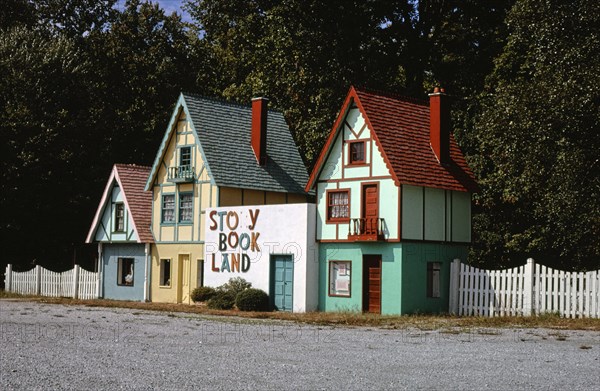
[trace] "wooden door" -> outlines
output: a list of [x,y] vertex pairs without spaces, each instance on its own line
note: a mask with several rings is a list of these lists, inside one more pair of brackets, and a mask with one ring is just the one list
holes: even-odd
[[363,232],[360,233],[365,234],[372,234],[377,233],[378,204],[378,187],[375,183],[370,185],[364,185],[362,189],[362,199],[363,203],[362,208],[362,216],[364,220]]
[[381,255],[363,255],[363,311],[371,313],[381,313]]
[[189,254],[179,254],[178,258],[177,267],[177,283],[176,287],[177,297],[176,299],[177,303],[181,303],[188,302],[189,300],[190,289],[189,285],[190,267],[190,258]]
[[280,311],[293,311],[293,266],[294,268],[293,257],[290,255],[272,255],[271,258],[271,295],[274,308]]

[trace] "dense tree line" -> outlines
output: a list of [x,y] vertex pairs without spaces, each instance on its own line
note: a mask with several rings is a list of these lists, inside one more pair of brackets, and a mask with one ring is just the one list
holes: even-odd
[[115,0],[7,0],[0,10],[0,127],[3,140],[0,191],[0,235],[3,251],[2,268],[8,261],[26,268],[34,261],[55,267],[69,267],[75,257],[81,263],[93,259],[94,250],[82,244],[112,163],[151,164],[179,91],[191,91],[243,102],[261,94],[270,97],[272,106],[284,112],[309,168],[321,147],[350,84],[424,98],[434,85],[442,85],[454,96],[453,125],[457,137],[480,181],[482,191],[475,197],[472,262],[497,267],[521,263],[529,255],[546,264],[578,269],[597,267],[600,260],[600,165],[598,70],[598,4],[580,0],[565,5],[559,0],[429,0],[309,1],[299,0],[188,0],[185,5],[193,23],[184,23],[178,15],[167,15],[158,5],[138,0],[127,0],[123,9],[117,9]]

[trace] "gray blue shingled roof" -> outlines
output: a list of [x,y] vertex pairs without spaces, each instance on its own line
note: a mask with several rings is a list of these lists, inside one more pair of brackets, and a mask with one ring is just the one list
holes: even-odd
[[207,163],[214,181],[218,186],[306,194],[304,188],[308,180],[307,172],[287,124],[282,113],[269,110],[267,118],[267,163],[264,167],[258,164],[251,145],[251,124],[252,112],[251,107],[212,99],[189,93],[182,93],[193,127],[197,134]]

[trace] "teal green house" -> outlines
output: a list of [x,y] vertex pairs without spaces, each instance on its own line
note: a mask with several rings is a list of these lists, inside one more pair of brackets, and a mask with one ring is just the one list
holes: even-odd
[[471,195],[476,189],[476,182],[450,130],[448,97],[437,89],[431,94],[429,102],[357,89],[352,86],[310,177],[305,190],[316,190],[317,216],[316,238],[319,243],[319,309],[325,311],[359,311],[388,314],[431,313],[448,312],[450,265],[453,259],[466,260],[468,247],[471,241]]
[[98,248],[100,296],[107,299],[120,300],[143,301],[149,300],[149,289],[151,246],[154,241],[150,226],[152,209],[152,193],[143,190],[150,172],[150,167],[135,165],[115,164],[111,172],[86,239],[86,243],[97,243]]

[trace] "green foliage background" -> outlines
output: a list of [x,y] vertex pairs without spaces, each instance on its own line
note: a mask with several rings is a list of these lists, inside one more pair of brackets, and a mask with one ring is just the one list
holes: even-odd
[[34,262],[57,269],[70,267],[74,261],[93,268],[95,247],[82,245],[112,163],[151,164],[179,91],[190,91],[247,103],[253,96],[264,95],[286,116],[309,170],[330,129],[350,84],[424,98],[434,85],[442,85],[454,96],[453,129],[480,181],[481,191],[474,199],[472,263],[492,267],[520,264],[529,256],[546,265],[589,270],[600,266],[600,197],[598,60],[600,13],[596,2],[576,0],[567,4],[556,0],[483,1],[467,0],[422,1],[406,0],[333,1],[269,0],[189,0],[184,3],[194,23],[184,23],[178,15],[167,15],[158,5],[137,0],[129,0],[118,10],[113,0],[6,0],[0,10],[0,129],[2,140],[0,195],[0,238],[3,251],[0,268],[9,262],[26,269]]

